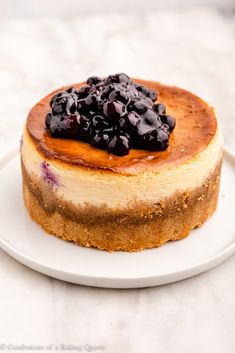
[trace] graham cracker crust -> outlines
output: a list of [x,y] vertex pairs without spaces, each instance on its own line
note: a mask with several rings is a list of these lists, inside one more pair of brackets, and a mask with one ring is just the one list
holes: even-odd
[[71,241],[81,246],[88,247],[94,247],[102,250],[113,251],[121,250],[132,252],[160,246],[169,241],[182,239],[187,236],[192,229],[200,226],[216,211],[219,190],[221,166],[222,160],[221,159],[210,176],[205,181],[201,187],[181,193],[177,193],[171,197],[160,202],[151,204],[136,204],[131,208],[123,210],[110,210],[105,205],[99,208],[92,206],[79,207],[58,198],[52,186],[47,184],[42,180],[29,176],[22,163],[23,187],[23,192],[25,204],[32,219],[42,226],[43,229],[52,234],[67,241]]

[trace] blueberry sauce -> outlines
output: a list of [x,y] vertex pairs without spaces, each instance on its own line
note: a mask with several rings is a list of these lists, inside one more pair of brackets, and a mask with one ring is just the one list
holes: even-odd
[[52,137],[76,139],[89,143],[95,147],[100,149],[107,150],[111,153],[118,156],[123,156],[128,154],[130,149],[133,148],[157,151],[162,151],[168,148],[170,135],[175,126],[175,119],[170,115],[166,115],[166,108],[164,104],[160,103],[156,103],[157,97],[157,92],[132,81],[129,76],[123,73],[111,75],[103,79],[97,76],[93,76],[87,79],[87,84],[77,89],[71,87],[64,91],[59,92],[51,98],[50,103],[51,111],[47,113],[45,120],[46,126]]
[[53,186],[59,186],[60,184],[58,178],[52,171],[49,164],[45,161],[41,163],[41,168],[43,180],[49,184]]

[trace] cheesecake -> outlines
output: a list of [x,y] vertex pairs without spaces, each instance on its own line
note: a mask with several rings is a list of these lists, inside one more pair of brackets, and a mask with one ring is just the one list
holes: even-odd
[[60,88],[40,100],[30,111],[24,128],[21,149],[21,157],[24,203],[31,217],[47,232],[67,241],[71,241],[83,247],[92,247],[109,251],[123,250],[131,252],[160,246],[169,241],[184,239],[193,229],[202,225],[216,210],[218,197],[223,150],[223,141],[219,124],[214,109],[197,96],[186,90],[156,82],[130,78],[124,74],[117,74],[101,79],[97,77],[90,78],[85,82]]

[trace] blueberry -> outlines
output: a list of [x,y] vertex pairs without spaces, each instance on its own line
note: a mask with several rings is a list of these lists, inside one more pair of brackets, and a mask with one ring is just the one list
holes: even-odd
[[87,79],[87,84],[91,86],[91,85],[95,85],[101,82],[102,80],[100,77],[96,76],[92,76]]
[[125,90],[126,94],[127,95],[129,99],[133,99],[134,98],[139,97],[139,94],[137,90],[132,86],[129,87],[129,88]]
[[129,140],[126,135],[115,135],[110,141],[108,147],[110,152],[114,154],[119,156],[123,156],[128,154],[130,149],[130,145]]
[[169,136],[164,130],[160,129],[157,131],[156,146],[154,142],[154,145],[151,147],[153,148],[160,151],[164,150],[168,147],[169,143]]
[[142,115],[138,125],[138,129],[137,132],[139,136],[138,137],[138,138],[145,135],[146,134],[151,132],[160,128],[162,124],[159,118],[152,110],[148,109],[146,113]]
[[110,93],[118,89],[119,87],[120,89],[120,85],[114,84],[110,84],[105,86],[104,86],[102,90],[101,91],[101,97],[104,101],[104,99],[108,99],[110,94],[112,94]]
[[165,124],[169,126],[169,130],[172,131],[174,128],[176,123],[175,118],[170,115],[160,115],[160,118],[164,125]]
[[77,119],[77,115],[76,114],[74,115],[66,116],[56,115],[58,116],[53,116],[50,122],[50,126],[49,128],[52,136],[54,137],[71,138],[75,137],[78,129]]
[[151,125],[157,128],[159,128],[161,124],[161,121],[159,117],[155,112],[150,109],[149,109],[143,114],[141,115],[142,119],[146,124]]
[[128,114],[123,117],[119,120],[119,126],[121,131],[126,131],[130,134],[132,134],[135,132],[135,128],[137,127],[139,123],[141,118],[138,113],[134,112],[129,112]]
[[128,76],[124,73],[119,73],[117,74],[108,76],[105,80],[105,84],[114,83],[120,83],[125,85],[126,84],[131,84],[132,82],[132,81],[129,76]]
[[78,91],[78,98],[81,99],[86,98],[90,92],[90,87],[88,86],[82,86]]
[[139,94],[141,96],[145,98],[146,97],[149,95],[149,89],[146,87],[141,85],[135,84],[135,87]]
[[46,120],[45,121],[47,129],[48,127],[49,129],[50,125],[53,115],[52,117],[52,113],[48,113],[46,116]]
[[167,133],[160,129],[161,130],[154,130],[143,135],[142,138],[141,143],[141,147],[144,148],[155,151],[160,151],[165,150],[168,146],[169,141],[169,137]]
[[113,119],[120,118],[124,115],[125,115],[126,111],[126,107],[123,103],[116,101],[107,101],[103,106],[103,112],[106,117]]
[[100,132],[96,133],[91,141],[91,144],[96,147],[102,149],[107,149],[110,139],[110,134],[106,132]]
[[70,94],[70,93],[74,94],[78,96],[78,91],[72,86],[70,87],[67,89],[66,88],[66,92]]
[[97,92],[93,92],[89,94],[85,99],[85,103],[87,107],[87,109],[92,109],[90,108],[94,109],[97,108],[98,104],[101,100],[100,96],[95,93]]
[[83,115],[78,115],[77,121],[78,125],[78,137],[83,141],[88,142],[90,138],[91,134],[91,120],[87,117]]
[[148,96],[152,101],[155,101],[157,98],[157,92],[153,90],[150,90]]
[[68,93],[56,98],[55,98],[52,104],[52,111],[53,115],[63,114],[68,115],[74,114],[76,112],[77,108],[77,101],[75,97],[71,94]]
[[87,108],[86,100],[84,99],[79,99],[77,102],[77,111],[80,112],[84,112],[88,107]]
[[98,130],[99,131],[104,130],[111,129],[112,124],[111,126],[110,121],[111,120],[107,120],[104,116],[99,115],[95,115],[92,119],[92,125],[94,129],[94,130]]
[[132,81],[129,76],[124,73],[119,73],[118,75],[118,79],[120,83],[125,84],[132,84]]
[[160,103],[156,104],[153,105],[153,110],[158,114],[165,114],[166,112],[166,108],[164,104]]
[[113,90],[109,95],[108,99],[111,100],[116,100],[121,102],[125,104],[127,104],[129,102],[129,98],[127,94],[124,90]]
[[151,105],[150,100],[144,99],[134,98],[136,99],[131,100],[129,104],[128,105],[128,111],[135,111],[139,113],[140,114],[144,114],[150,107],[151,109],[152,103]]
[[51,98],[49,103],[50,105],[51,108],[54,102],[57,98],[60,98],[67,95],[67,92],[62,91],[64,92],[59,92],[53,96]]

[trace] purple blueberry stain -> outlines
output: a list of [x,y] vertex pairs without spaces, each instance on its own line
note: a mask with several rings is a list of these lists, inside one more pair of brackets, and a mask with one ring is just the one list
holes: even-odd
[[58,187],[60,185],[58,177],[53,173],[50,167],[49,163],[48,163],[44,161],[41,164],[42,176],[44,181],[52,186],[56,186]]

